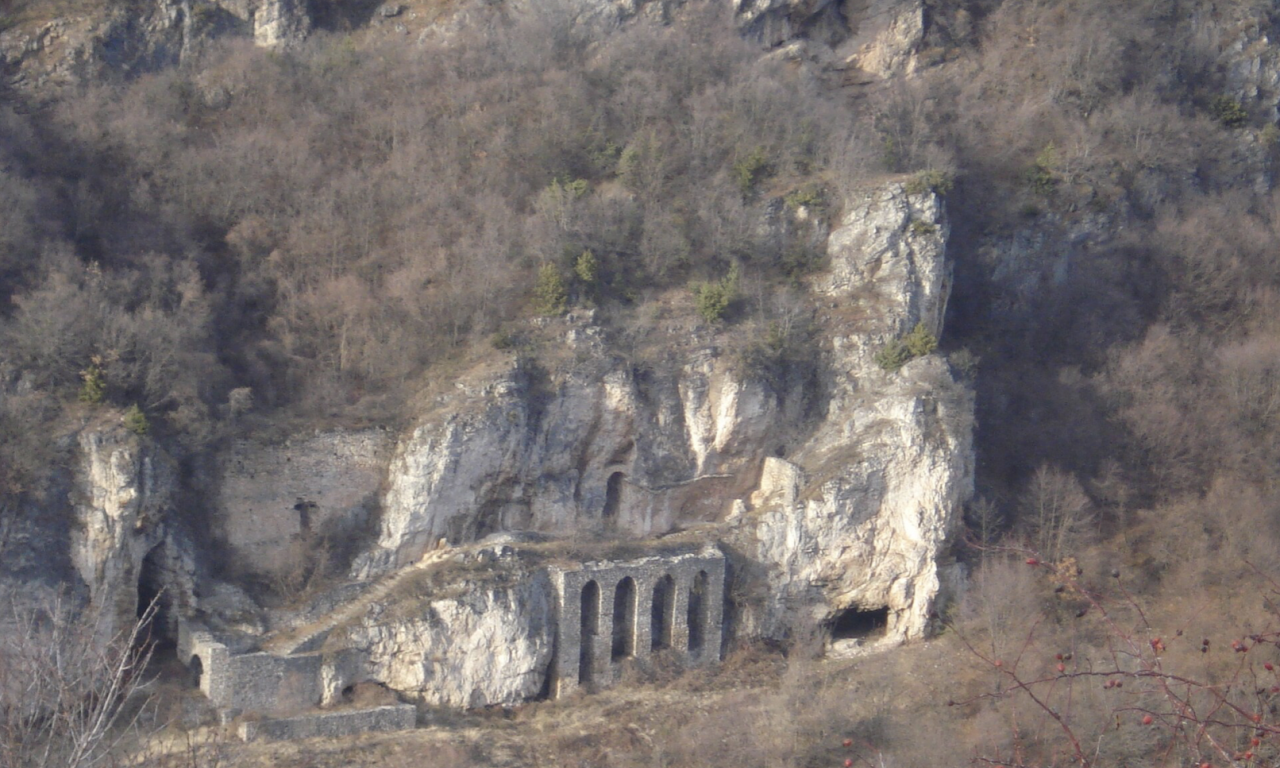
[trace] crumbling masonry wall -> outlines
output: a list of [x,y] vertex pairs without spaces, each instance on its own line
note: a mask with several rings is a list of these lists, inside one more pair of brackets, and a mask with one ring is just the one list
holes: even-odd
[[201,626],[184,623],[180,627],[178,647],[180,657],[190,668],[199,670],[199,688],[216,707],[233,714],[245,712],[267,715],[288,715],[314,708],[322,702],[322,656],[314,653],[282,656],[265,653],[234,654]]
[[552,697],[561,697],[584,685],[606,685],[614,681],[619,662],[627,658],[645,658],[659,650],[670,649],[698,665],[718,662],[722,643],[725,576],[725,556],[717,549],[709,548],[695,554],[649,557],[626,562],[606,561],[552,569],[558,612],[556,649],[550,688]]

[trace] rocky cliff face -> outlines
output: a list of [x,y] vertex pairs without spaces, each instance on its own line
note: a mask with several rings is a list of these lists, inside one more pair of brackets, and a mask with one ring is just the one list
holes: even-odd
[[172,517],[172,495],[176,486],[173,465],[161,451],[119,426],[86,427],[78,436],[79,455],[73,499],[75,518],[71,536],[71,561],[88,588],[90,603],[104,614],[103,633],[109,637],[129,625],[137,614],[140,600],[146,605],[157,599],[168,621],[172,610],[182,611],[193,605],[194,563],[192,553],[166,520]]
[[85,81],[129,77],[178,64],[212,40],[226,36],[251,36],[258,45],[275,48],[289,47],[307,38],[313,25],[304,0],[217,0],[211,3],[196,3],[189,0],[157,0],[143,4],[104,3],[81,12],[48,19],[19,17],[16,23],[0,32],[0,70],[15,84],[39,95],[45,88]]
[[472,707],[519,702],[535,697],[544,685],[555,639],[553,593],[545,573],[495,567],[499,575],[451,583],[447,595],[375,604],[367,613],[331,637],[328,646],[342,649],[347,666],[360,671],[340,679],[344,686],[370,679],[435,706]]
[[[885,372],[873,359],[879,347],[919,324],[939,335],[949,289],[950,271],[943,252],[949,228],[938,198],[931,193],[910,196],[901,186],[891,185],[859,194],[829,243],[830,273],[814,286],[832,307],[832,375],[828,415],[790,462],[767,458],[759,488],[751,499],[758,558],[769,567],[773,595],[761,632],[774,634],[787,606],[812,601],[821,621],[847,609],[889,609],[887,635],[890,642],[923,635],[939,584],[936,564],[956,523],[959,508],[972,492],[972,398],[951,376],[946,364],[935,355],[915,360],[896,373]],[[834,318],[851,313],[864,319],[846,322]]]
[[[949,228],[940,199],[932,193],[908,194],[901,184],[888,184],[859,192],[827,244],[831,268],[811,286],[830,345],[825,354],[826,416],[806,423],[800,386],[779,392],[739,372],[713,344],[688,347],[684,361],[648,378],[583,342],[594,329],[568,328],[583,352],[567,370],[531,370],[514,360],[496,372],[459,382],[397,447],[388,474],[377,547],[357,561],[356,574],[365,578],[413,561],[436,546],[470,542],[499,531],[529,530],[554,535],[652,536],[690,525],[724,523],[724,536],[747,547],[769,568],[771,598],[747,618],[746,633],[780,634],[791,619],[783,606],[806,601],[821,621],[848,607],[890,609],[890,639],[921,636],[938,586],[936,563],[972,486],[971,401],[940,358],[930,356],[889,374],[873,361],[880,347],[918,326],[939,334],[951,278],[944,250]],[[793,445],[788,463],[770,456],[779,444]]]

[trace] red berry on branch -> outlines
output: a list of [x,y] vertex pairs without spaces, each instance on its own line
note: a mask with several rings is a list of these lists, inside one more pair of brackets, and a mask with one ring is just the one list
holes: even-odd
[[1268,671],[1273,671],[1274,667],[1272,663],[1268,662],[1264,663],[1264,668]]
[[852,746],[852,740],[848,738],[847,738],[843,740],[842,745],[846,748],[848,748]]
[[1064,657],[1063,658],[1063,654],[1059,653],[1055,655],[1055,659],[1058,661],[1062,661]]
[[1256,747],[1260,745],[1260,739],[1256,737],[1255,737],[1251,739],[1251,746]]
[[1056,667],[1058,672],[1061,673],[1065,672],[1065,665],[1061,663],[1060,663],[1056,665]]
[[853,763],[852,759],[846,759],[844,762],[844,768],[852,768],[853,764]]
[[1155,721],[1151,715],[1145,715],[1142,719],[1142,725],[1150,725]]
[[998,668],[999,668],[1003,666],[1003,662],[1000,660],[996,660],[993,665]]
[[1026,559],[1025,564],[1031,566],[1035,566],[1039,565],[1039,560],[1033,557],[1031,557]]

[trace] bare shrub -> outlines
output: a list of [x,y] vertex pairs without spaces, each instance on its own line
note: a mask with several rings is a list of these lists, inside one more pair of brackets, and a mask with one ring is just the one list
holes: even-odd
[[145,634],[155,613],[152,605],[137,622],[114,635],[104,635],[107,616],[96,610],[84,611],[59,597],[44,605],[20,604],[15,597],[9,601],[0,634],[0,766],[7,768],[90,768],[117,760],[138,734],[138,725],[148,697],[144,671],[150,658],[150,641]]
[[1057,562],[1074,551],[1091,532],[1093,513],[1090,500],[1075,476],[1043,464],[1033,475],[1021,500],[1022,511],[1021,521],[1038,553],[1049,562]]

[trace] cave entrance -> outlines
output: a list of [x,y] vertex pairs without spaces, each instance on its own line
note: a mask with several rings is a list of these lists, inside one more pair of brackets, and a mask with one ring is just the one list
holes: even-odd
[[675,587],[673,578],[669,575],[665,575],[654,585],[651,620],[651,650],[658,650],[671,647],[672,639]]
[[637,598],[636,584],[633,578],[625,577],[616,585],[613,607],[613,628],[611,650],[611,660],[615,662],[635,655],[635,638]]
[[154,643],[157,647],[161,645],[172,645],[171,632],[171,596],[164,586],[164,567],[162,561],[161,546],[156,545],[144,558],[139,569],[136,616],[140,620],[148,617],[148,611],[154,604],[154,611],[145,625],[139,627],[139,641]]
[[831,621],[831,641],[871,639],[882,637],[887,633],[889,608],[884,607],[871,610],[864,610],[856,608],[850,608],[836,614]]
[[694,579],[689,593],[687,617],[688,635],[688,652],[695,654],[702,650],[704,643],[707,615],[708,574],[704,571],[700,571]]
[[593,580],[585,584],[581,594],[580,617],[580,637],[579,684],[587,684],[593,680],[593,672],[595,641],[598,631],[600,592],[598,584]]
[[621,504],[621,497],[626,476],[622,471],[612,473],[607,481],[606,498],[601,517],[607,522],[616,520]]

